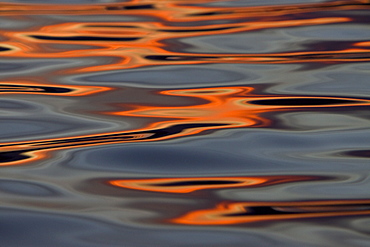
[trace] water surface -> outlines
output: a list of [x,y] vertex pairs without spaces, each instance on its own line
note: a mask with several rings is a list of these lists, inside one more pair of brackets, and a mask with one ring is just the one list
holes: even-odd
[[3,246],[74,246],[78,247],[213,246],[370,246],[369,146],[370,66],[370,6],[368,0],[322,1],[318,0],[250,1],[197,0],[65,1],[29,1],[15,0],[0,3],[0,114],[0,170],[1,218],[0,239]]

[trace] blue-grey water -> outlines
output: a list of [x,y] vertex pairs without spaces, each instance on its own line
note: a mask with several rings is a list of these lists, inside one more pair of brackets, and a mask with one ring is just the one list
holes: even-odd
[[155,0],[77,0],[71,1],[14,0],[0,3],[0,199],[0,246],[9,247],[102,247],[186,247],[250,246],[313,247],[370,247],[370,2],[366,0]]

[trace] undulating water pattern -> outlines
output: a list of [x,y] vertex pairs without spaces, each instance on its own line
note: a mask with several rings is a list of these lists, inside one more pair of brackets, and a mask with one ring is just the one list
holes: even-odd
[[0,151],[0,240],[1,246],[112,247],[259,246],[310,247],[319,246],[370,247],[370,0],[364,0],[96,0],[15,0],[0,3],[0,134],[1,138]]

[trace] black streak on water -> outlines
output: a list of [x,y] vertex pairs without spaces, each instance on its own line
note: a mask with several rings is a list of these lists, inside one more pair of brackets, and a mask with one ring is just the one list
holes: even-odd
[[[271,206],[263,206],[247,207],[245,211],[246,212],[223,215],[233,217],[253,215],[253,216],[276,215],[302,214],[313,213],[339,212],[358,211],[367,210],[370,205],[364,204],[356,204],[350,205],[344,205],[332,205],[320,206],[320,210],[314,209],[317,207],[313,206],[307,205],[308,207],[312,207],[313,210],[309,210],[295,211],[295,207],[278,207],[285,210],[279,210],[278,208]],[[332,206],[333,206],[337,209],[333,210],[331,209]]]
[[250,101],[247,103],[259,105],[276,106],[311,106],[330,105],[340,105],[349,104],[360,103],[360,102],[352,100],[331,99],[327,98],[328,99],[312,98],[287,98],[283,99],[272,99],[260,100]]
[[364,52],[360,52],[362,53],[347,53],[327,54],[319,54],[321,53],[309,54],[298,55],[288,56],[276,56],[276,58],[282,58],[286,59],[287,58],[292,59],[292,58],[296,59],[305,60],[303,59],[312,60],[316,60],[337,59],[347,59],[345,60],[351,59],[355,60],[356,59],[366,59],[370,58],[370,53]]
[[48,93],[68,93],[73,91],[72,89],[57,87],[36,86],[21,85],[1,84],[0,87],[0,92],[33,92],[37,93],[41,92]]
[[84,25],[84,27],[91,28],[141,28],[137,26],[124,25]]
[[139,5],[123,6],[108,6],[107,5],[106,10],[140,10],[151,9],[155,9],[155,7],[151,4],[145,4],[143,5]]
[[205,29],[185,29],[187,30],[181,29],[166,29],[160,30],[158,31],[169,32],[208,32],[217,31],[228,30],[233,29],[238,27],[224,27],[222,28]]
[[190,14],[187,16],[211,16],[218,15],[233,14],[233,12],[226,12],[217,11],[213,12],[208,12],[196,13]]
[[157,61],[175,61],[173,60],[180,61],[189,61],[198,60],[209,59],[213,59],[216,57],[206,56],[180,56],[162,55],[149,55],[144,57],[147,59]]
[[0,52],[12,50],[10,48],[4,47],[0,47]]
[[20,151],[12,151],[10,152],[4,152],[0,153],[0,163],[4,163],[11,162],[19,161],[23,160],[28,159],[31,157],[22,153],[24,152]]
[[356,150],[352,151],[342,152],[341,155],[353,157],[362,158],[370,158],[370,150]]
[[[35,148],[26,149],[17,151],[0,152],[0,163],[12,162],[17,161],[23,160],[31,157],[24,154],[29,152],[61,148],[68,148],[85,145],[92,144],[99,144],[114,143],[122,141],[122,142],[154,140],[165,137],[177,134],[182,132],[187,129],[199,128],[204,127],[210,127],[225,126],[225,124],[182,124],[161,129],[146,131],[134,132],[118,134],[103,135],[91,137],[79,138],[72,138],[52,141],[38,142],[26,143],[22,143],[22,145],[32,144]],[[16,146],[20,144],[14,144],[12,145],[4,145],[0,146],[1,147],[5,147]],[[133,136],[139,136],[144,134],[144,137],[134,139]]]
[[241,182],[236,181],[232,181],[214,180],[207,180],[203,181],[192,181],[174,182],[158,184],[154,184],[152,185],[164,187],[179,186],[190,186],[209,185],[220,185],[237,184]]
[[88,36],[55,36],[35,35],[31,35],[30,37],[42,40],[61,41],[133,41],[141,39],[137,37],[108,37]]
[[254,207],[249,207],[245,210],[247,211],[242,213],[228,214],[223,216],[235,217],[253,215],[255,216],[260,215],[258,216],[265,215],[279,215],[292,214],[292,212],[284,212],[276,210],[272,207],[266,206],[258,206]]

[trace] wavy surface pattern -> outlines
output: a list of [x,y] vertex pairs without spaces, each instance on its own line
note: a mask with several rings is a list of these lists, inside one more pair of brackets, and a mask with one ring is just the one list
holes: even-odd
[[308,246],[366,247],[370,245],[370,177],[369,173],[370,155],[370,2],[366,0],[155,0],[50,0],[11,0],[0,3],[0,175],[1,217],[0,238],[2,246],[146,247],[219,246]]

